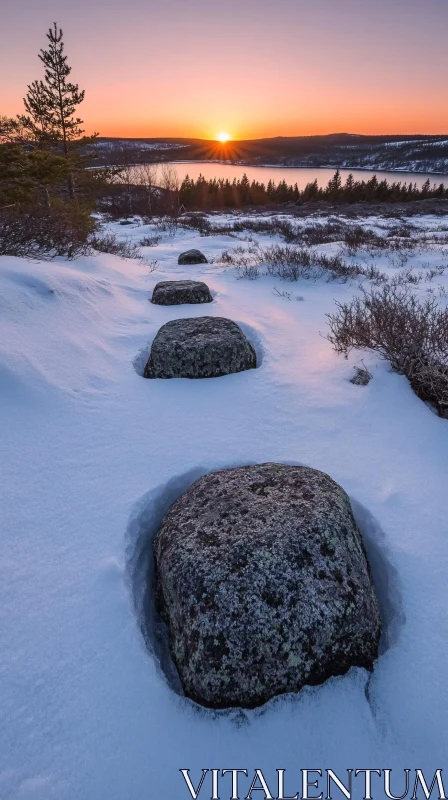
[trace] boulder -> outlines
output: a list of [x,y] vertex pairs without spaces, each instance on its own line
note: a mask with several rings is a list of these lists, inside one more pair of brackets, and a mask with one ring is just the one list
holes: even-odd
[[187,280],[183,281],[164,281],[157,283],[153,291],[152,299],[152,303],[162,305],[198,304],[203,303],[209,303],[213,301],[209,288],[204,282],[196,281]]
[[178,260],[178,264],[191,265],[197,264],[208,263],[207,259],[204,254],[200,251],[196,249],[191,249],[186,251],[179,255]]
[[316,685],[355,666],[371,669],[378,653],[381,624],[379,608],[361,535],[353,516],[348,495],[328,475],[311,468],[269,463],[217,471],[200,478],[171,506],[154,540],[158,608],[168,628],[170,650],[186,695],[204,706],[215,708],[258,706],[276,695],[300,690],[304,685]]
[[162,326],[154,339],[144,373],[144,378],[204,378],[217,377],[250,369],[256,367],[256,355],[252,346],[236,323],[225,318],[205,317],[181,319],[171,321]]

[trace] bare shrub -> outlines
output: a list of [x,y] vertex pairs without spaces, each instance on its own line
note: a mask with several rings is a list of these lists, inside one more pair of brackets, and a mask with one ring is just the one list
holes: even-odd
[[89,236],[95,228],[95,222],[88,209],[77,203],[65,203],[54,201],[50,207],[33,206],[29,207],[14,206],[0,212],[0,255],[7,255],[46,260],[62,256],[73,259],[90,251]]
[[387,236],[391,237],[410,238],[417,230],[416,226],[409,222],[400,221],[400,223],[391,227],[388,231]]
[[158,236],[143,236],[139,243],[140,248],[141,247],[153,247],[158,245],[160,241],[160,237]]
[[379,285],[388,281],[388,277],[380,270],[374,265],[370,265],[370,266],[362,268],[362,275],[369,280],[371,280],[375,285]]
[[445,265],[439,265],[432,267],[429,265],[422,265],[427,267],[428,271],[426,275],[426,280],[431,281],[436,277],[440,277],[444,274],[445,270]]
[[288,281],[296,281],[300,278],[311,279],[317,279],[325,274],[332,279],[346,281],[357,276],[362,273],[362,267],[344,262],[340,255],[328,256],[309,249],[277,245],[273,245],[262,251],[262,260],[267,266],[267,273]]
[[283,218],[273,217],[263,218],[258,215],[255,219],[237,219],[233,222],[214,224],[213,217],[208,217],[202,212],[191,212],[182,216],[181,221],[184,227],[196,229],[203,235],[225,234],[231,236],[249,231],[256,234],[279,235],[287,244],[298,244],[309,247],[341,240],[347,227],[347,223],[342,220],[334,220],[323,223],[314,222],[307,225],[294,224],[294,222]]
[[[139,207],[141,210],[143,201],[144,213],[151,217],[154,209],[154,198],[157,194],[156,186],[157,180],[157,165],[147,163],[138,165],[133,167],[131,175],[133,184],[139,187],[141,191],[139,194]],[[132,198],[130,201],[132,208]]]
[[245,249],[242,245],[238,245],[230,250],[223,251],[218,262],[237,267],[237,270],[251,266],[255,266],[260,267],[263,259],[261,249],[257,243],[252,243]]
[[360,249],[367,250],[379,249],[382,245],[383,239],[371,231],[358,225],[350,226],[344,233],[344,243],[347,254],[351,256],[355,255]]
[[168,214],[159,219],[156,224],[157,231],[161,234],[167,234],[170,238],[174,238],[176,234],[177,230],[177,217],[172,215]]
[[273,292],[273,293],[282,298],[289,299],[287,300],[291,301],[291,292],[285,291],[287,290],[282,291],[278,290],[274,285]]
[[[222,233],[223,231],[222,227],[213,226],[207,216],[201,212],[194,213],[190,213],[181,215],[180,223],[182,227],[195,230],[198,230],[201,236],[210,235],[213,233]],[[224,232],[228,232],[225,229]]]
[[237,267],[240,277],[248,277],[253,279],[255,272],[252,268],[256,267],[258,277],[261,267],[265,266],[267,274],[291,282],[297,281],[301,278],[316,280],[325,275],[331,279],[345,281],[362,274],[363,270],[359,265],[346,264],[340,255],[328,256],[309,249],[290,246],[273,245],[263,249],[256,241],[247,248],[239,245],[231,250],[225,250],[221,255],[219,262]]
[[129,239],[121,240],[113,232],[107,232],[103,233],[95,233],[90,238],[90,244],[93,249],[99,252],[116,255],[124,259],[128,258],[136,260],[140,263],[148,268],[150,272],[156,271],[158,267],[158,262],[153,260],[149,261],[142,255],[139,245],[133,242]]
[[336,302],[337,313],[327,315],[330,329],[327,337],[337,352],[347,355],[351,349],[371,349],[389,361],[394,370],[405,375],[416,393],[421,399],[431,402],[441,416],[448,417],[448,308],[441,309],[435,298],[431,297],[420,302],[408,287],[400,287],[387,284],[374,290],[366,292],[347,303]]
[[162,187],[171,191],[178,191],[180,186],[180,179],[176,167],[168,163],[164,163],[162,166],[162,174],[160,184]]
[[391,286],[403,286],[407,284],[416,285],[427,282],[431,282],[435,277],[439,277],[444,274],[445,270],[446,269],[442,266],[431,268],[427,268],[427,271],[421,270],[414,272],[412,268],[402,269],[388,280]]
[[390,252],[387,257],[392,268],[403,269],[408,261],[410,257],[410,253],[405,249],[399,250],[395,249]]
[[263,260],[267,267],[267,274],[292,282],[300,279],[298,278],[313,279],[317,279],[323,275],[324,271],[320,263],[317,263],[311,252],[305,249],[278,245],[274,245],[265,249],[263,253]]
[[90,239],[90,243],[93,249],[99,252],[117,255],[123,258],[135,258],[139,259],[141,256],[140,250],[138,245],[129,239],[121,240],[112,232],[94,234]]
[[239,265],[237,268],[237,275],[239,279],[244,279],[255,280],[260,277],[260,269],[258,265],[252,264],[246,264],[244,265]]
[[236,267],[237,275],[239,279],[257,280],[261,275],[261,262],[262,260],[258,244],[253,244],[248,248],[244,248],[240,245],[230,250],[226,250],[222,252],[219,262],[223,264]]
[[165,214],[175,219],[179,213],[179,195],[180,181],[178,173],[176,169],[173,165],[167,163],[163,163],[160,181],[160,185],[164,191],[163,194],[163,203]]
[[224,264],[235,264],[234,256],[233,255],[231,251],[227,250],[223,251],[219,259],[220,262]]

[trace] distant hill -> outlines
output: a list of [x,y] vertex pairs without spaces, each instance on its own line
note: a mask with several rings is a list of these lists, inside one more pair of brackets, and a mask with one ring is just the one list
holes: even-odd
[[341,133],[323,136],[283,137],[228,142],[224,145],[210,140],[179,138],[138,139],[110,138],[100,138],[94,145],[97,163],[108,164],[193,160],[212,160],[249,165],[277,165],[301,167],[321,167],[428,172],[448,174],[448,136],[413,135],[409,136],[369,136]]

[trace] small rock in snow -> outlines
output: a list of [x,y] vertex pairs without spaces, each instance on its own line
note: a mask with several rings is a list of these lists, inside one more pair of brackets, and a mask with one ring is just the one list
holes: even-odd
[[144,373],[144,378],[212,378],[256,368],[256,355],[253,347],[235,322],[221,317],[201,317],[174,320],[163,325],[154,339]]
[[350,380],[351,384],[365,386],[369,383],[373,376],[367,369],[354,366],[355,373]]
[[157,283],[153,291],[152,299],[152,303],[162,305],[198,304],[203,303],[209,303],[213,301],[209,288],[204,282],[196,281],[187,280],[183,281],[164,281]]
[[178,260],[178,264],[191,265],[197,264],[208,263],[207,259],[204,254],[200,251],[196,249],[191,249],[186,251],[179,255]]

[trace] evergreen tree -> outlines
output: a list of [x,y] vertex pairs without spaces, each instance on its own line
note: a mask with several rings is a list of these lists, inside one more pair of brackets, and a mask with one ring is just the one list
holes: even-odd
[[431,187],[430,179],[428,178],[424,183],[421,188],[421,192],[423,197],[427,197],[430,193]]
[[244,205],[249,201],[250,189],[250,182],[245,172],[239,184],[239,192],[238,192],[240,204]]
[[344,188],[344,199],[348,202],[352,201],[354,192],[355,184],[354,178],[352,173],[350,173],[347,178]]
[[309,182],[306,186],[304,190],[302,195],[304,202],[311,201],[318,199],[320,192],[317,179],[315,179],[314,182]]
[[34,150],[30,152],[24,149],[21,144],[13,143],[0,144],[0,207],[22,203],[28,204],[34,201],[39,193],[45,197],[45,205],[49,206],[49,198],[48,187],[59,183],[67,177],[67,159],[47,151]]
[[[79,90],[79,86],[68,81],[72,69],[67,62],[67,57],[64,53],[63,31],[54,23],[47,33],[48,45],[47,50],[40,50],[39,57],[45,68],[44,81],[35,81],[28,86],[28,91],[24,100],[25,108],[28,113],[20,118],[23,125],[38,143],[48,142],[61,144],[65,158],[69,159],[69,154],[74,142],[79,142],[84,132],[81,126],[83,122],[79,117],[75,116],[77,108],[84,99],[85,90]],[[74,197],[73,174],[71,170],[68,175],[68,186],[70,197]],[[84,145],[87,140],[82,139]]]
[[339,168],[335,173],[332,179],[328,182],[327,189],[327,194],[330,199],[337,199],[341,191],[342,185],[342,181]]
[[0,208],[9,206],[19,202],[26,202],[31,199],[34,188],[34,182],[29,173],[27,156],[23,149],[19,144],[0,144]]
[[18,118],[10,118],[0,114],[0,145],[9,143],[14,144],[18,144],[23,143],[22,128]]
[[46,87],[40,79],[39,81],[34,81],[27,87],[28,91],[23,101],[27,114],[18,116],[24,130],[31,142],[41,148],[55,140],[57,135],[54,127],[52,118],[48,111],[48,106],[46,92]]

